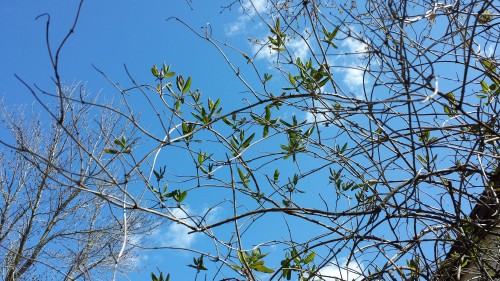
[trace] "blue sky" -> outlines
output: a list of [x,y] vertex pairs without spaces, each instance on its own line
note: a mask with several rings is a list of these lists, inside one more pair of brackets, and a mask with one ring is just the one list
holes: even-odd
[[[149,69],[153,64],[160,65],[164,62],[176,72],[194,78],[192,87],[202,89],[205,98],[220,99],[226,109],[243,105],[249,91],[238,79],[217,49],[208,42],[197,36],[186,27],[170,17],[177,17],[193,28],[196,32],[208,32],[222,43],[234,45],[254,59],[258,68],[279,77],[279,73],[269,66],[277,56],[264,48],[260,50],[251,44],[249,40],[264,40],[268,34],[266,26],[256,19],[257,15],[251,9],[244,13],[235,5],[232,10],[222,10],[220,2],[198,1],[189,2],[178,1],[174,4],[167,1],[107,1],[87,0],[84,4],[75,33],[62,50],[60,72],[64,81],[85,83],[88,90],[106,96],[116,94],[116,90],[91,66],[94,65],[104,72],[114,81],[125,87],[132,85],[124,72],[125,64],[137,82],[154,83]],[[45,41],[45,16],[35,20],[38,15],[48,12],[51,16],[50,42],[53,47],[60,42],[74,20],[78,1],[52,1],[12,1],[0,7],[0,62],[0,94],[8,104],[32,104],[34,99],[14,76],[18,75],[28,83],[52,90],[53,84],[50,79],[52,72]],[[136,260],[142,268],[140,272],[128,275],[131,280],[149,280],[149,274],[158,267],[165,272],[170,272],[175,280],[192,279],[193,270],[184,266],[192,261],[193,255],[166,250],[147,251]],[[359,52],[364,52],[364,45],[355,40],[349,38],[338,44],[342,50],[353,55],[332,59],[332,64],[344,67],[334,72],[338,83],[357,97],[363,82]],[[149,238],[159,246],[197,247],[206,250],[210,241],[198,235],[186,236],[186,230],[178,225],[167,224]],[[279,240],[288,234],[269,231],[284,221],[272,215],[268,219],[260,221],[252,228],[264,230],[262,234],[245,238],[245,247],[251,248],[265,236],[267,240]],[[159,157],[160,167],[165,163],[170,173],[181,172],[189,163],[184,163],[182,155],[173,150],[165,149]],[[258,85],[255,75],[247,67],[246,60],[240,53],[224,48],[228,57],[241,72],[251,85]],[[210,206],[212,193],[199,191],[185,208],[200,215]],[[317,173],[323,176],[305,181],[311,194],[319,194],[326,188],[332,188],[325,173]],[[301,40],[292,41],[288,45],[295,57],[308,58],[308,52]],[[292,114],[297,114],[299,120],[312,120],[312,114],[304,112],[285,111],[279,113],[280,117],[290,119]],[[214,221],[226,215],[228,210],[221,207],[214,210],[208,219]],[[311,231],[298,231],[294,237],[294,241],[302,241],[313,236]],[[269,265],[278,265],[283,253],[270,253]],[[320,201],[316,195],[302,201],[305,206],[313,207]],[[265,1],[254,1],[255,7],[260,12],[266,11]],[[294,166],[285,161],[278,161],[278,167],[293,170]],[[269,86],[279,90],[284,80],[279,78]],[[329,267],[324,271],[336,276],[341,272],[338,268]],[[315,161],[301,167],[306,170],[315,166]],[[214,230],[223,237],[226,227]],[[274,143],[270,142],[268,149],[275,150]],[[346,253],[340,253],[340,265]],[[343,145],[342,137],[334,140]],[[360,270],[360,265],[353,265],[353,269]],[[273,251],[274,247],[270,246],[264,250]],[[307,229],[307,224],[296,224]],[[209,264],[209,269],[214,270],[213,264]],[[290,219],[292,225],[298,222]],[[273,165],[268,171],[275,170]]]
[[[251,54],[253,49],[245,36],[264,36],[256,29],[255,23],[237,8],[221,13],[220,4],[198,1],[190,3],[178,0],[175,4],[165,1],[90,1],[85,1],[74,33],[62,50],[60,60],[60,72],[65,83],[84,83],[89,91],[105,95],[113,95],[113,88],[92,66],[93,64],[121,85],[130,85],[124,70],[125,64],[137,81],[152,82],[150,69],[153,64],[160,65],[164,62],[177,72],[193,78],[193,86],[200,89],[213,99],[221,98],[226,103],[241,104],[246,91],[217,50],[206,41],[196,36],[184,26],[175,20],[165,20],[173,16],[180,18],[197,31],[204,32],[208,25],[213,36],[233,42]],[[8,106],[16,104],[34,105],[35,109],[41,110],[30,93],[13,75],[16,74],[29,84],[51,91],[55,88],[51,80],[53,74],[45,40],[46,17],[35,18],[44,13],[50,14],[50,43],[52,47],[57,46],[72,25],[79,1],[13,1],[0,7],[0,62],[0,95]],[[137,273],[131,273],[122,280],[150,280],[150,273],[158,268],[166,272],[171,272],[176,281],[193,277],[193,270],[185,266],[192,261],[193,255],[166,250],[159,250],[143,253],[136,261],[142,269]],[[201,244],[200,235],[187,235],[187,230],[177,225],[169,225],[150,236],[156,246],[171,246],[188,247]],[[192,202],[188,209],[200,213],[209,206],[202,202]],[[261,51],[259,64],[266,69],[270,55]],[[231,59],[244,65],[245,60],[240,54],[229,54]],[[273,235],[276,240],[280,235]],[[251,240],[246,246],[251,246]]]
[[[194,26],[201,26],[207,22],[199,19],[212,15],[207,21],[218,22],[227,15],[214,17],[216,5],[206,5],[191,11],[186,3],[181,1],[175,5],[171,5],[164,1],[108,1],[104,4],[100,1],[86,1],[83,6],[81,17],[75,31],[75,35],[68,42],[61,54],[61,72],[65,81],[87,81],[90,87],[95,83],[97,87],[101,86],[103,80],[91,66],[93,64],[99,67],[111,76],[119,78],[123,77],[123,65],[125,64],[142,79],[150,74],[149,70],[152,64],[160,64],[166,62],[175,66],[178,71],[190,70],[191,75],[203,77],[199,65],[207,62],[209,58],[215,59],[214,50],[205,44],[201,44],[184,28],[177,23],[164,21],[171,16],[178,16]],[[18,84],[13,77],[14,72],[34,83],[47,83],[47,76],[39,74],[50,74],[50,64],[45,44],[45,17],[34,20],[40,14],[48,12],[51,16],[51,45],[57,45],[69,29],[76,13],[77,1],[17,1],[3,6],[1,10],[2,16],[0,20],[2,27],[0,35],[2,39],[2,66],[0,70],[2,79],[2,92],[10,97],[14,95],[21,100]]]
[[[164,62],[177,72],[193,78],[193,87],[201,89],[205,95],[214,99],[221,98],[223,106],[230,108],[244,104],[248,92],[214,46],[194,34],[185,26],[170,17],[178,17],[198,32],[206,32],[208,27],[212,36],[237,47],[255,59],[256,65],[264,71],[279,77],[279,73],[269,66],[276,58],[276,54],[270,53],[266,47],[260,49],[250,44],[249,39],[265,40],[268,33],[267,27],[258,21],[256,14],[251,8],[244,13],[236,4],[231,10],[223,10],[220,4],[207,1],[177,2],[173,4],[167,1],[103,1],[89,0],[84,3],[76,29],[62,51],[60,69],[62,80],[68,83],[84,83],[89,91],[105,96],[116,94],[113,88],[91,65],[94,65],[124,87],[131,84],[124,71],[125,64],[136,81],[153,82],[150,71],[152,64],[160,65]],[[39,109],[29,91],[14,77],[15,73],[29,84],[34,84],[48,91],[53,91],[52,71],[45,41],[46,17],[35,18],[44,13],[51,14],[50,43],[52,47],[57,46],[71,26],[76,12],[78,1],[51,1],[12,1],[0,7],[0,62],[0,93],[7,105],[20,104],[33,104]],[[157,268],[172,273],[175,281],[193,277],[193,270],[185,266],[191,262],[193,255],[169,250],[147,251],[136,260],[141,269],[138,273],[131,273],[122,280],[150,280],[149,274]],[[203,247],[203,243],[211,242],[198,235],[187,235],[186,229],[180,226],[167,224],[149,238],[156,246]],[[260,221],[252,229],[266,229],[262,234],[266,239],[279,241],[287,233],[275,233],[269,230],[283,225],[275,223],[281,220],[271,215],[268,220]],[[243,56],[226,48],[228,58],[239,68],[251,85],[258,85]],[[352,68],[338,72],[348,89],[355,92],[362,82],[361,72]],[[202,193],[185,207],[195,213],[203,213],[209,205],[202,197],[211,195]],[[290,51],[297,57],[307,58],[308,52],[301,40],[289,42]],[[347,52],[362,52],[365,46],[353,40],[346,40],[342,46]],[[328,186],[327,175],[321,180],[308,181],[313,192],[319,192]],[[337,63],[354,67],[358,67],[357,54],[348,58],[338,59]],[[280,115],[289,118],[296,113],[301,121],[312,117],[309,113],[284,111]],[[159,158],[169,166],[169,173],[183,166],[165,156]],[[268,266],[277,265],[283,256],[283,252],[269,254]],[[300,241],[313,235],[312,231],[294,233],[294,241]],[[245,247],[250,248],[260,241],[262,236],[245,238]],[[213,210],[210,221],[223,216],[224,208]],[[347,273],[330,266],[325,272],[335,275]],[[260,13],[266,9],[263,1],[253,1]],[[317,203],[317,196],[303,202],[312,207]],[[269,85],[279,90],[283,85],[273,80]],[[224,237],[224,227],[214,231]],[[282,161],[280,167],[290,168],[288,162]],[[263,251],[273,250],[272,245]],[[213,264],[209,264],[209,269],[214,270]],[[289,219],[292,226],[295,220]]]
[[[234,97],[242,88],[229,77],[234,77],[213,47],[195,36],[185,27],[175,21],[165,21],[175,15],[199,30],[210,21],[214,33],[225,34],[225,22],[229,22],[234,13],[220,13],[219,5],[211,3],[192,3],[193,11],[186,2],[180,1],[173,5],[167,1],[85,1],[74,34],[61,52],[60,72],[64,81],[86,83],[88,91],[105,95],[113,94],[112,88],[98,72],[93,69],[92,63],[118,82],[125,84],[130,84],[124,70],[125,64],[138,81],[152,82],[150,69],[153,64],[160,65],[164,62],[172,66],[175,71],[193,77],[193,86],[203,88],[204,92],[218,93],[211,97],[225,96]],[[8,3],[4,3],[0,9],[0,80],[0,94],[9,106],[16,104],[35,104],[35,108],[39,109],[31,95],[14,76],[15,73],[31,85],[35,84],[49,91],[53,91],[52,71],[45,41],[45,16],[35,20],[37,16],[47,12],[51,16],[50,35],[50,42],[54,47],[60,42],[73,22],[77,7],[78,1],[13,1]],[[157,251],[142,255],[137,259],[142,271],[128,275],[131,280],[150,280],[150,273],[158,267],[181,280],[183,275],[191,277],[193,272],[185,266],[193,260],[190,254],[179,254],[172,251]],[[184,237],[185,230],[173,225],[166,236],[160,233],[152,235],[160,247],[164,243],[179,246],[191,246],[196,240],[195,236]],[[200,206],[196,211],[201,211],[206,206]],[[171,242],[161,242],[166,239]]]

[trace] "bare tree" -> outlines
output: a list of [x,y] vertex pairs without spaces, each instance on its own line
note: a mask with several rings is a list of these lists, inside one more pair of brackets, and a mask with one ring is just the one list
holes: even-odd
[[[82,158],[90,160],[96,166],[75,178],[65,168],[63,174],[74,183],[71,190],[83,190],[99,197],[124,212],[143,212],[184,227],[206,238],[203,248],[164,246],[176,251],[184,250],[192,253],[195,280],[201,274],[213,280],[452,280],[474,279],[491,280],[499,277],[498,234],[499,209],[498,184],[500,70],[498,66],[499,6],[491,1],[346,1],[249,1],[233,1],[224,8],[241,7],[240,11],[266,27],[266,36],[250,39],[258,53],[251,54],[214,37],[208,25],[201,32],[176,18],[169,19],[170,23],[181,23],[197,37],[214,46],[246,90],[241,104],[230,103],[222,98],[203,96],[192,79],[175,72],[168,65],[152,66],[152,81],[141,84],[126,70],[131,85],[123,87],[99,70],[119,94],[121,107],[111,107],[86,97],[72,98],[59,93],[53,96],[61,104],[84,104],[113,116],[118,124],[126,124],[137,141],[123,133],[104,132],[102,126],[91,132],[103,137],[102,149],[88,149],[76,128],[61,123],[70,110],[48,111],[56,123],[54,127],[72,140]],[[203,212],[195,211],[189,206],[201,200],[208,206]],[[27,155],[35,155],[35,163],[50,156],[38,157],[32,149]],[[82,185],[86,179],[98,181],[95,185]],[[129,189],[130,178],[136,179],[133,190]],[[270,59],[264,66],[258,59],[263,57]],[[208,219],[217,209],[218,216]],[[221,83],[228,77],[219,77]]]
[[[7,137],[9,131],[12,137],[1,140],[3,147],[0,160],[0,185],[1,189],[0,228],[0,249],[2,280],[24,280],[41,278],[72,280],[90,280],[97,275],[109,277],[115,264],[115,260],[123,244],[123,222],[120,214],[109,208],[107,201],[95,194],[103,191],[110,195],[114,187],[104,181],[114,169],[111,165],[102,166],[106,161],[104,150],[109,136],[120,133],[123,128],[115,128],[116,120],[106,115],[98,116],[96,111],[87,105],[64,103],[64,111],[67,115],[63,127],[54,120],[44,120],[35,113],[25,115],[25,110],[21,107],[9,108],[2,104],[3,137]],[[150,228],[138,221],[139,217],[133,216],[129,218],[127,227],[130,236],[144,234]],[[131,246],[123,253],[124,269],[132,270],[134,265],[130,263],[134,257]],[[86,95],[83,85],[75,85],[64,89],[64,96],[68,98],[77,91],[82,95]],[[98,120],[99,127],[94,126]]]

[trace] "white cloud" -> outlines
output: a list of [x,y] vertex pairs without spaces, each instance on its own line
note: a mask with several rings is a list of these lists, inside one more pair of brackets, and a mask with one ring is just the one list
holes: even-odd
[[243,8],[247,11],[250,16],[254,16],[257,13],[263,13],[267,8],[267,2],[269,1],[263,0],[248,0],[243,4]]
[[345,48],[346,56],[344,66],[341,70],[344,74],[343,82],[345,83],[349,90],[357,95],[361,95],[363,86],[363,84],[367,82],[364,77],[364,73],[366,68],[366,65],[362,63],[362,59],[366,52],[367,45],[360,41],[350,37],[344,40],[341,47]]
[[[198,235],[197,233],[193,233],[189,234],[190,230],[189,228],[181,224],[175,222],[171,222],[167,227],[160,229],[153,234],[153,239],[156,240],[159,246],[166,247],[170,247],[189,248],[195,241]],[[191,225],[193,225],[192,221],[186,216],[184,212],[179,209],[174,209],[172,212],[173,215],[178,218]],[[185,207],[184,209],[187,213],[191,213],[189,208]]]
[[216,208],[209,209],[207,208],[205,209],[201,212],[202,216],[205,216],[204,221],[205,223],[210,224],[218,220],[219,220],[220,213],[221,209],[220,207],[214,207]]
[[495,54],[495,47],[496,45],[491,44],[487,46],[484,52],[485,56],[488,57],[493,57]]
[[[175,222],[171,222],[168,226],[160,229],[155,232],[152,236],[153,240],[155,240],[158,246],[164,247],[168,247],[189,248],[195,243],[198,238],[200,234],[198,233],[188,233],[192,230],[181,224]],[[208,214],[206,214],[208,208],[200,212],[201,216],[206,215],[204,222],[209,224],[217,219],[219,212],[219,208],[212,208]],[[172,212],[173,216],[189,224],[190,225],[194,225],[193,221],[182,211],[179,209],[174,209]],[[196,217],[197,220],[202,218],[198,215],[194,214],[191,209],[187,205],[183,209],[189,214]]]
[[121,261],[134,268],[138,268],[142,266],[147,264],[149,258],[146,254],[140,253],[137,254],[129,256],[124,260],[126,261]]
[[236,21],[229,24],[226,28],[226,35],[231,36],[237,35],[245,30],[248,22],[254,17],[258,14],[263,13],[267,8],[267,0],[245,0],[239,10],[239,15]]
[[[298,37],[290,39],[285,42],[285,46],[288,51],[292,56],[292,59],[300,58],[304,61],[307,60],[307,57],[312,48],[309,44],[308,39],[302,39],[308,37],[307,31],[303,31],[303,37]],[[272,35],[268,33],[264,38],[256,40],[255,42],[251,42],[252,53],[254,54],[256,59],[261,59],[266,60],[271,62],[275,61],[278,53],[271,48],[268,37]]]
[[161,246],[170,246],[183,248],[187,248],[191,246],[195,240],[196,234],[189,234],[190,229],[183,225],[175,223],[173,223],[168,228],[164,238],[164,244]]
[[316,278],[315,281],[335,281],[346,280],[344,281],[360,280],[362,277],[362,273],[363,271],[362,266],[357,263],[351,263],[348,265],[346,265],[346,260],[344,260],[340,266],[331,265],[324,267],[319,271],[318,276],[320,278]]
[[[271,49],[269,45],[266,45],[262,46],[261,44],[257,43],[252,43],[251,47],[252,49],[252,54],[254,54],[256,59],[261,59],[269,61],[273,61],[276,59],[277,53],[277,52]],[[263,42],[267,42],[267,38],[263,40],[266,40]]]
[[326,120],[326,118],[325,114],[328,114],[326,113],[317,112],[319,113],[313,113],[308,111],[307,113],[306,111],[306,119],[308,123],[312,123],[316,121],[317,122],[322,122]]
[[361,92],[362,86],[363,86],[364,76],[364,69],[359,66],[353,65],[349,65],[351,66],[346,66],[343,70],[344,74],[344,78],[343,81],[348,87],[350,91],[358,93]]
[[240,16],[237,21],[234,22],[230,24],[226,27],[226,33],[228,36],[232,36],[237,34],[241,32],[245,27],[247,22],[242,19],[242,16]]
[[[265,27],[257,16],[260,15],[267,18],[270,16],[263,14],[269,11],[270,7],[269,1],[265,0],[244,0],[238,10],[239,14],[238,18],[233,22],[226,26],[226,36],[232,36],[244,33],[248,33],[251,31],[255,36],[255,31],[262,31],[261,27]],[[277,52],[271,49],[268,43],[269,39],[267,38],[272,34],[268,34],[256,40],[258,42],[252,42],[251,50],[256,59],[262,59],[271,61],[276,60]],[[306,40],[298,36],[297,38],[288,39],[285,43],[286,47],[295,60],[298,57],[304,60],[310,51],[307,38]],[[304,30],[302,35],[306,38],[310,37],[310,32]],[[251,21],[251,30],[247,30],[247,26],[249,26]]]
[[342,41],[342,46],[345,47],[348,52],[360,54],[366,52],[366,44],[362,42],[351,37],[349,37]]
[[309,51],[309,47],[307,39],[305,42],[302,38],[297,38],[295,39],[290,40],[286,46],[292,53],[294,57],[294,59],[299,58],[300,58],[305,61],[307,55]]

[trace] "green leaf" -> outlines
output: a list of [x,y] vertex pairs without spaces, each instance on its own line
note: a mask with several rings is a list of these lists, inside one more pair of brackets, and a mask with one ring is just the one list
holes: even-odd
[[331,39],[335,38],[337,33],[338,33],[338,32],[340,28],[340,26],[336,26],[336,27],[332,33],[331,34]]
[[249,137],[242,143],[240,147],[244,149],[248,147],[250,144],[250,143],[253,139],[255,135],[255,133],[254,133]]
[[119,151],[112,149],[107,148],[103,150],[105,151],[103,152],[110,154],[118,154],[119,152]]
[[490,91],[490,89],[487,83],[484,80],[480,82],[482,90],[485,93],[489,93]]
[[122,149],[125,145],[118,139],[115,139],[114,142],[115,144],[122,147]]
[[201,122],[204,122],[203,118],[196,114],[192,112],[191,113],[193,116],[194,117]]
[[448,115],[448,116],[453,117],[454,115],[451,110],[447,105],[443,105],[444,112]]
[[318,83],[318,87],[323,87],[330,79],[330,77],[327,77]]
[[281,119],[279,121],[284,125],[288,127],[292,127],[294,126],[289,123]]
[[280,173],[278,169],[276,169],[274,173],[274,181],[275,183],[278,182],[279,177]]
[[243,57],[249,62],[251,62],[251,58],[247,55],[244,53],[242,53]]
[[269,121],[271,116],[271,112],[269,107],[267,106],[266,105],[265,112],[265,120]]
[[220,99],[217,99],[217,100],[214,105],[213,107],[213,111],[214,110],[219,107],[220,103]]
[[272,79],[273,75],[269,75],[266,73],[264,73],[264,82],[266,82]]
[[283,206],[286,207],[290,207],[291,203],[291,201],[286,199],[284,199],[283,201],[282,199]]
[[294,78],[291,73],[288,73],[288,77],[290,82],[292,85],[292,86],[296,87],[296,82]]
[[340,148],[338,152],[341,154],[345,151],[347,147],[347,143],[345,143],[341,149]]
[[233,126],[233,125],[226,117],[222,117],[223,122],[227,124],[229,126]]
[[478,21],[483,24],[486,24],[492,21],[493,21],[494,17],[491,12],[492,11],[487,10],[479,14]]
[[246,260],[243,252],[239,251],[238,252],[237,254],[239,259],[241,263],[245,263]]
[[177,99],[175,103],[175,109],[178,111],[180,108],[181,103],[180,99]]
[[417,159],[423,164],[427,164],[427,163],[426,159],[421,156],[422,155],[417,155]]
[[252,119],[262,125],[265,125],[266,124],[265,120],[264,120],[259,116],[255,114],[251,113],[251,115]]
[[239,135],[239,139],[242,143],[244,141],[245,133],[245,131],[243,130],[241,130]]
[[156,66],[157,65],[153,65],[153,67],[151,69],[152,74],[156,77],[160,76],[159,75],[159,72]]
[[181,75],[177,76],[176,84],[178,89],[178,90],[183,91],[184,85],[184,77],[183,79],[182,75]]
[[182,88],[182,93],[186,93],[190,88],[192,81],[191,77],[188,77],[188,78],[185,84],[184,85],[183,90]]
[[258,265],[260,266],[256,266],[252,269],[256,269],[254,270],[264,273],[272,273],[275,271],[263,265]]
[[194,258],[193,259],[193,264],[187,265],[190,267],[197,269],[198,272],[202,270],[209,270],[205,267],[203,259],[203,255],[201,255],[198,259]]
[[430,131],[425,131],[421,133],[419,139],[419,141],[424,142],[424,143],[428,141],[430,136]]
[[453,92],[450,92],[446,94],[446,97],[450,105],[450,106],[455,107],[457,103]]
[[312,136],[310,135],[313,133],[314,129],[314,125],[312,125],[306,132],[304,135],[306,137]]
[[313,261],[315,257],[315,252],[311,252],[303,261],[305,264],[309,263]]
[[249,174],[244,174],[242,170],[238,167],[238,169],[237,170],[242,183],[245,186],[243,187],[249,188],[248,182],[250,181],[248,180]]
[[184,201],[187,196],[187,191],[185,191],[180,194],[178,202],[180,203],[180,202]]
[[242,268],[239,266],[235,265],[231,265],[231,269],[232,268],[238,271],[241,271]]

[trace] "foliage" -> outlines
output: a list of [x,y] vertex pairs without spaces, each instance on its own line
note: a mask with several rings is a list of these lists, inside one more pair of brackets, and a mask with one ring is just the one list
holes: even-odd
[[[194,256],[190,268],[215,280],[314,280],[329,278],[379,280],[448,280],[477,275],[498,278],[498,254],[488,250],[490,238],[499,220],[498,158],[500,145],[499,111],[500,75],[497,51],[500,31],[499,9],[493,1],[361,1],[263,1],[266,10],[242,3],[269,30],[265,40],[249,40],[262,52],[270,51],[267,64],[259,63],[259,53],[253,57],[206,32],[200,33],[186,25],[192,33],[215,47],[246,91],[244,103],[239,104],[214,94],[203,94],[194,78],[173,71],[176,66],[151,67],[150,81],[140,84],[129,74],[131,88],[116,87],[121,104],[113,107],[83,98],[73,99],[60,93],[53,95],[62,104],[82,103],[100,108],[130,130],[117,134],[109,132],[102,150],[89,150],[80,142],[75,142],[85,159],[92,159],[103,174],[83,175],[109,184],[116,193],[96,191],[87,186],[81,190],[100,196],[117,209],[154,215],[159,220],[180,225],[204,237],[203,246],[183,249]],[[63,108],[55,113],[48,111],[64,134],[76,139],[78,135],[59,122],[69,113]],[[308,47],[306,57],[299,57],[293,49],[298,43]],[[189,208],[201,202],[208,207],[201,213]],[[223,210],[214,220],[207,219],[216,209]],[[486,54],[480,47],[492,46],[493,53]],[[32,150],[31,157],[43,158]],[[132,177],[134,189],[128,189]],[[229,7],[241,4],[235,0]]]

